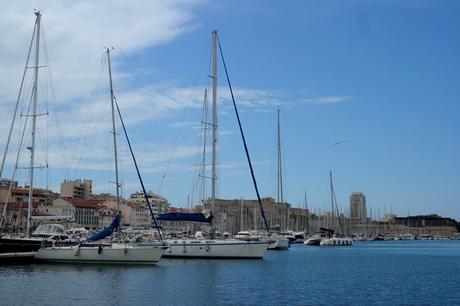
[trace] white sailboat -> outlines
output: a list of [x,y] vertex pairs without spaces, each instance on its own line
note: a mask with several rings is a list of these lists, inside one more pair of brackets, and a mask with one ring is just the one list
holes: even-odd
[[[268,241],[248,241],[233,239],[205,239],[201,237],[193,239],[171,239],[167,240],[168,248],[163,257],[184,258],[233,258],[237,259],[248,258],[263,258],[269,243]],[[217,31],[212,31],[212,125],[212,171],[211,180],[212,184],[211,199],[213,209],[216,197],[216,184],[217,180],[216,169],[217,122]],[[199,222],[209,222],[205,220]]]
[[[31,139],[30,144],[26,147],[30,152],[30,159],[28,168],[28,185],[27,218],[26,229],[24,234],[6,234],[0,233],[0,259],[6,259],[23,258],[28,257],[32,258],[35,252],[43,245],[51,246],[54,241],[58,240],[64,244],[69,244],[73,243],[66,234],[64,228],[61,224],[43,224],[39,225],[36,231],[32,233],[32,220],[38,220],[38,217],[32,216],[32,212],[34,188],[34,170],[41,167],[37,166],[35,159],[37,131],[37,117],[45,114],[37,114],[37,108],[39,93],[39,68],[47,66],[40,66],[39,63],[41,24],[41,12],[35,12],[35,23],[33,33],[29,47],[25,66],[19,91],[14,112],[6,142],[2,159],[0,166],[0,180],[3,176],[3,172],[17,116],[19,107],[23,96],[27,77],[26,76],[28,70],[33,68],[33,80],[32,93],[29,108],[30,112],[20,115],[31,118],[30,127],[27,119],[20,133],[20,137],[18,149],[11,179],[6,179],[9,185],[6,198],[3,204],[3,211],[0,217],[0,229],[5,225],[6,221],[7,211],[17,171],[19,169],[20,153],[24,146],[26,132],[31,131]],[[59,217],[55,216],[52,218],[48,218],[47,221],[58,221]],[[30,63],[31,57],[34,57],[34,64]]]
[[[280,111],[278,108],[277,113],[277,173],[277,204],[284,202],[283,189],[282,169],[281,146],[280,120]],[[280,228],[278,232],[272,232],[269,237],[270,243],[268,247],[269,250],[288,250],[290,246],[290,241],[286,236],[281,235]]]
[[330,173],[330,187],[331,197],[332,217],[332,221],[333,225],[332,229],[335,230],[335,224],[334,213],[337,209],[337,217],[339,221],[339,225],[341,229],[342,235],[338,235],[334,233],[332,236],[321,240],[320,245],[321,246],[351,246],[353,245],[353,241],[354,240],[349,237],[343,235],[343,230],[342,226],[340,222],[340,217],[338,211],[335,195],[333,184],[332,175],[332,170]]
[[[147,245],[120,243],[97,243],[96,241],[110,235],[113,231],[119,227],[121,217],[120,212],[120,188],[118,172],[118,162],[115,120],[115,107],[112,80],[110,56],[110,50],[108,47],[106,51],[107,55],[110,87],[112,119],[112,127],[114,150],[114,158],[116,181],[117,215],[111,225],[103,231],[89,238],[92,243],[83,243],[73,246],[54,246],[40,248],[35,255],[35,259],[42,261],[55,262],[80,263],[108,263],[113,264],[117,263],[132,264],[152,264],[158,262],[165,250],[165,246],[152,244]],[[141,180],[142,188],[144,186]],[[136,169],[137,165],[135,161]]]

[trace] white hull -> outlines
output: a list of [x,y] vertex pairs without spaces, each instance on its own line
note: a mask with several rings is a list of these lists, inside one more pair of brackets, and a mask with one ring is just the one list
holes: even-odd
[[312,237],[308,239],[303,243],[306,245],[308,245],[319,246],[322,240],[322,238],[320,237]]
[[214,258],[218,259],[231,258],[237,259],[238,258],[263,258],[269,243],[268,241],[252,241],[230,240],[166,240],[169,247],[164,254],[163,257],[186,258]]
[[35,255],[35,259],[42,261],[54,262],[77,263],[83,263],[136,264],[152,264],[158,262],[165,250],[165,249],[160,246],[147,246],[133,245],[115,244],[103,246],[101,250],[97,244],[89,246],[74,246],[52,247],[41,248]]
[[288,239],[284,237],[280,236],[276,238],[272,237],[270,240],[271,242],[268,247],[269,250],[288,250],[290,244]]
[[321,241],[320,246],[351,246],[353,245],[353,241],[351,238],[333,237],[331,238],[327,238]]

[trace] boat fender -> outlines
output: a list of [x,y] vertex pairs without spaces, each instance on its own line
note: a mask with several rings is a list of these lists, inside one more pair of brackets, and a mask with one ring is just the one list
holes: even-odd
[[102,245],[99,245],[98,250],[98,254],[99,256],[102,252],[102,248],[103,250]]
[[207,244],[205,248],[207,253],[208,251],[209,253],[210,248],[209,244]]
[[126,246],[124,249],[124,253],[127,254],[128,250],[128,248]]
[[186,253],[186,245],[184,243],[183,249],[183,253]]

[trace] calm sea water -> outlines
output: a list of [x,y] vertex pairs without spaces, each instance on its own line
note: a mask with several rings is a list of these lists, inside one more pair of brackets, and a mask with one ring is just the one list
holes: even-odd
[[358,242],[351,248],[324,248],[293,245],[289,251],[269,251],[264,260],[183,260],[163,259],[155,266],[111,266],[44,264],[0,265],[0,305],[333,305],[460,305],[460,241],[384,241],[380,242]]

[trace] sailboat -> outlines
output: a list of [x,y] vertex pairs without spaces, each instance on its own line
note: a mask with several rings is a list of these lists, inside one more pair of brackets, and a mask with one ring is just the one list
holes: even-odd
[[[353,246],[353,239],[349,238],[350,237],[343,236],[343,230],[336,201],[336,199],[333,184],[332,175],[332,171],[330,171],[330,192],[331,196],[332,218],[332,225],[333,223],[332,230],[329,232],[333,233],[330,237],[321,240],[320,246]],[[334,215],[336,210],[337,212],[337,217],[339,221],[339,227],[341,228],[342,236],[335,234],[334,232],[335,228],[335,220]]]
[[[152,264],[158,262],[166,248],[164,245],[148,244],[127,243],[120,237],[117,237],[120,242],[102,243],[97,242],[113,234],[114,231],[118,229],[118,236],[120,235],[120,222],[121,218],[120,201],[120,187],[118,171],[117,137],[115,123],[115,103],[114,99],[110,57],[110,49],[106,48],[107,55],[110,87],[112,119],[112,128],[114,151],[114,159],[116,182],[117,214],[111,224],[102,231],[88,238],[86,242],[71,246],[54,246],[40,248],[34,257],[38,260],[52,262],[85,263],[107,263],[111,264],[115,263],[128,264],[132,263],[137,264]],[[139,171],[127,134],[118,105],[116,105],[120,118],[136,168],[145,196],[146,196],[145,188],[139,173]],[[152,211],[148,197],[146,197],[147,203],[156,226],[156,221]]]
[[[233,258],[237,259],[246,258],[263,258],[269,243],[268,241],[246,241],[234,239],[206,239],[200,235],[195,234],[196,238],[172,239],[167,239],[168,248],[163,257],[188,258]],[[212,186],[211,193],[211,206],[214,207],[216,196],[216,187],[217,177],[216,173],[217,117],[217,46],[218,40],[217,31],[213,31],[212,34],[212,127],[212,169],[211,182]],[[160,215],[158,219],[165,221],[177,221],[201,223],[207,223],[212,225],[212,210],[210,215],[206,215],[202,213],[192,214],[188,213],[166,214]],[[240,125],[240,132],[242,130]]]
[[[280,118],[280,108],[277,111],[277,175],[277,203],[284,203],[283,188],[282,169],[281,146],[281,141]],[[282,235],[281,236],[280,230],[276,232],[272,232],[269,237],[270,241],[268,248],[270,250],[288,250],[290,245],[290,240]]]
[[[36,141],[36,118],[42,114],[37,114],[38,88],[38,70],[41,66],[39,64],[40,41],[41,27],[41,14],[38,10],[35,14],[35,23],[32,38],[29,47],[28,53],[13,117],[6,142],[3,156],[0,167],[0,180],[2,177],[4,168],[10,142],[15,123],[20,102],[23,95],[26,73],[29,68],[33,69],[33,82],[32,93],[29,107],[30,113],[25,114],[26,117],[31,118],[31,143],[26,147],[30,152],[30,160],[28,168],[28,190],[27,213],[27,223],[24,235],[0,234],[0,259],[32,258],[35,252],[43,245],[51,246],[54,240],[58,240],[65,244],[73,244],[74,242],[68,237],[62,224],[46,224],[40,225],[35,232],[31,233],[32,229],[32,222],[35,218],[32,214],[34,187],[34,170],[37,168],[35,160]],[[0,217],[0,229],[5,223],[6,215],[8,207],[9,197],[12,191],[14,179],[18,168],[20,152],[23,147],[24,141],[24,136],[27,129],[28,121],[26,121],[21,132],[22,136],[20,142],[12,177],[5,181],[9,181],[9,186],[7,196],[3,206],[3,211]],[[34,48],[34,63],[30,67],[29,62]],[[46,220],[56,222],[56,218],[49,218]],[[23,203],[19,203],[21,207]]]

